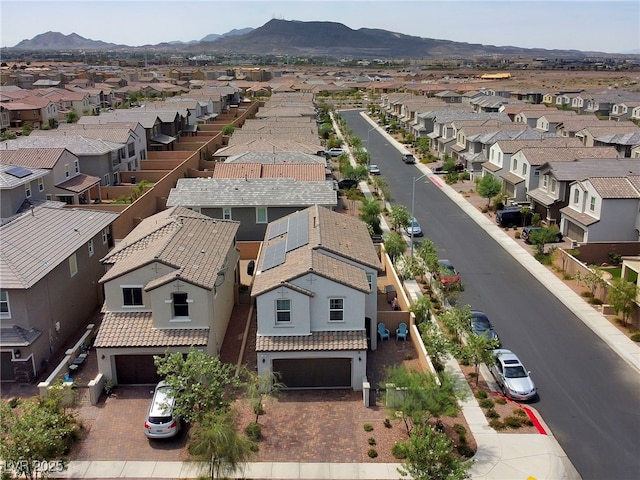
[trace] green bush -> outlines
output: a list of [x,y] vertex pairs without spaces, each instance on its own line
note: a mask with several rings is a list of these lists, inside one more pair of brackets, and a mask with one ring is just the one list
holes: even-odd
[[488,397],[488,395],[486,391],[484,390],[479,390],[473,395],[478,399],[483,399]]
[[394,458],[401,459],[405,459],[407,455],[407,443],[403,441],[399,441],[401,442],[396,442],[392,448],[392,454]]
[[253,441],[259,441],[261,437],[261,432],[262,426],[260,423],[254,422],[250,422],[245,429],[245,434],[246,432],[247,437]]
[[453,427],[454,432],[455,432],[460,435],[465,434],[467,431],[465,427],[463,425],[456,423]]
[[480,399],[478,403],[479,403],[480,407],[485,408],[492,408],[494,405],[494,401],[488,398],[483,398],[485,399]]
[[370,437],[368,440],[368,444],[371,446],[372,446],[376,445],[376,441],[374,437]]
[[365,423],[363,427],[366,432],[370,432],[374,430],[374,428],[372,424],[368,423]]
[[592,305],[602,305],[604,302],[600,299],[596,297],[591,297],[590,299],[589,297],[588,303]]
[[509,417],[505,417],[503,421],[505,426],[507,427],[516,429],[521,427],[523,422],[521,418],[520,417],[512,416],[507,416]]
[[522,417],[527,417],[527,414],[525,410],[521,408],[514,408],[512,412],[515,416]]
[[515,238],[516,239],[520,239],[521,237],[521,232],[517,231],[514,236]]
[[500,397],[495,400],[495,404],[496,403],[500,405],[505,405],[507,402],[508,401],[504,398]]
[[385,418],[384,422],[384,426],[387,428],[392,428],[392,426],[391,422],[389,418]]
[[533,426],[534,424],[534,423],[531,419],[527,417],[528,418],[523,418],[522,423],[527,426]]
[[489,408],[485,413],[486,417],[492,419],[496,419],[500,417],[500,416],[493,408]]
[[462,456],[466,458],[470,458],[474,456],[475,453],[472,448],[465,444],[461,445],[460,444],[457,448],[458,453]]
[[466,444],[467,442],[466,438],[466,434],[461,434],[458,436],[458,440],[459,444]]
[[495,430],[498,431],[502,430],[506,428],[503,422],[496,418],[489,421],[489,426]]
[[373,449],[369,449],[367,453],[370,458],[375,458],[378,456],[378,452],[375,449],[371,448]]
[[635,342],[640,342],[640,332],[636,333],[635,333],[630,336],[630,339]]

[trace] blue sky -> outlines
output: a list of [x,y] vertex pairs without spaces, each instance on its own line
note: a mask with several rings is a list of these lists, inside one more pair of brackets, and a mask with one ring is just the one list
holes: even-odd
[[473,0],[415,0],[411,1],[381,0],[288,0],[280,1],[258,0],[132,0],[127,2],[118,0],[0,0],[0,46],[13,46],[21,41],[49,31],[78,34],[89,39],[135,46],[178,40],[185,41],[198,40],[209,34],[223,34],[235,28],[260,27],[273,18],[288,20],[339,22],[351,28],[377,28],[421,37],[500,46],[508,45],[529,48],[568,49],[614,53],[640,53],[640,1],[582,0],[532,1],[528,0],[493,1]]

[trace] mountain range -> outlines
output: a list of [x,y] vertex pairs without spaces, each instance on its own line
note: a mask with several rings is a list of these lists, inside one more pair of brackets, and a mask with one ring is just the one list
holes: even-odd
[[210,34],[198,41],[184,42],[168,42],[134,47],[87,39],[75,34],[65,35],[58,32],[47,32],[21,42],[8,50],[28,50],[32,51],[47,50],[125,50],[134,51],[163,50],[199,54],[241,54],[381,58],[466,58],[491,55],[541,57],[581,57],[588,53],[575,50],[554,50],[475,44],[425,38],[377,29],[362,28],[354,30],[340,23],[315,21],[307,22],[273,19],[257,29],[247,28],[231,31],[221,35]]

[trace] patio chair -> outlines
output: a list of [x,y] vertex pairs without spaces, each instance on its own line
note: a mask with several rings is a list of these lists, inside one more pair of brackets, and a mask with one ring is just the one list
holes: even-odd
[[395,332],[396,338],[397,339],[401,339],[404,341],[406,341],[408,334],[408,329],[406,323],[402,323],[401,322]]
[[378,323],[378,334],[380,338],[381,341],[385,339],[390,339],[390,333],[389,329],[387,329],[384,323]]

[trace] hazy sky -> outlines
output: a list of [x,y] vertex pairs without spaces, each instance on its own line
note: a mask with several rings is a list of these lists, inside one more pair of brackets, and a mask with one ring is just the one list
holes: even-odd
[[585,0],[528,1],[524,0],[493,1],[475,0],[415,0],[411,1],[381,0],[287,0],[281,1],[259,0],[133,0],[129,1],[109,0],[0,0],[0,46],[12,47],[21,41],[49,31],[60,32],[66,35],[74,33],[89,39],[134,46],[171,41],[199,40],[209,34],[222,34],[234,29],[249,27],[258,28],[274,18],[287,20],[339,22],[353,29],[376,28],[421,37],[500,46],[508,45],[528,48],[569,49],[615,53],[640,53],[640,1]]

